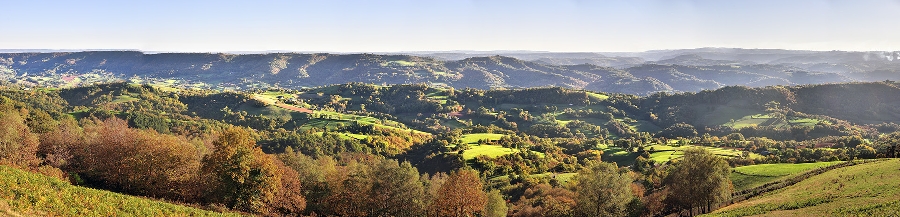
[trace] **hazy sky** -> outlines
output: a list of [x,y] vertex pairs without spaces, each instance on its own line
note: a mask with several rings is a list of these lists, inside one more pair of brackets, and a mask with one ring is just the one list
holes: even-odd
[[345,0],[289,1],[250,0],[246,1],[198,0],[164,1],[50,1],[0,0],[0,49],[136,49],[150,51],[172,51],[195,52],[285,50],[296,51],[371,52],[406,51],[473,50],[606,51],[630,51],[706,47],[772,48],[826,50],[900,50],[900,0],[852,0],[841,1],[819,0],[686,1],[670,0],[651,1],[527,0],[444,0],[361,1]]

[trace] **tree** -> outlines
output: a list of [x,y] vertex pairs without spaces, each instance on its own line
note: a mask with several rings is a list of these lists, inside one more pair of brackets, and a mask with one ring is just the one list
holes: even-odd
[[488,193],[487,197],[487,201],[482,216],[487,217],[503,217],[507,215],[508,209],[506,202],[503,198],[499,190],[493,190]]
[[32,168],[37,166],[41,162],[36,156],[39,143],[38,138],[35,134],[31,133],[21,114],[28,114],[24,111],[17,111],[11,108],[2,108],[0,111],[0,164],[12,165],[22,168]]
[[576,198],[575,193],[565,188],[558,187],[554,187],[549,184],[540,183],[542,184],[525,184],[531,186],[526,189],[518,200],[513,208],[514,212],[510,216],[517,217],[540,216],[557,217],[562,217],[575,216],[574,209],[576,205]]
[[657,134],[657,137],[669,138],[684,137],[689,138],[697,136],[697,132],[694,126],[684,123],[677,123],[673,125],[664,129]]
[[275,200],[268,204],[270,210],[276,213],[285,214],[290,214],[299,215],[301,211],[303,211],[306,206],[306,201],[302,191],[302,185],[300,179],[300,174],[296,171],[286,166],[279,160],[273,160],[281,174],[281,185],[275,197]]
[[38,148],[38,155],[44,158],[46,164],[58,168],[63,168],[68,169],[69,164],[73,157],[73,148],[81,146],[84,140],[84,132],[73,117],[66,115],[61,118],[59,122],[59,126],[53,130],[47,133],[41,135],[40,144]]
[[578,173],[575,186],[577,206],[576,204],[576,216],[627,216],[626,210],[628,203],[632,201],[633,196],[629,186],[633,181],[629,174],[619,170],[615,163],[608,163],[601,162],[597,163],[592,163]]
[[[85,142],[77,142],[77,136],[82,134],[78,128],[65,120],[59,130],[49,133],[44,149],[49,153],[58,153],[62,151],[54,151],[54,146],[64,149],[71,145],[73,155],[71,168],[89,182],[110,189],[138,195],[160,197],[182,201],[192,201],[199,195],[198,172],[200,166],[201,154],[197,147],[182,137],[160,134],[151,130],[130,129],[126,122],[120,119],[111,118],[104,121],[87,122],[84,130]],[[58,138],[67,135],[76,136],[72,138]],[[74,141],[60,141],[67,139]]]
[[374,170],[373,174],[369,178],[373,180],[372,191],[370,198],[374,199],[372,214],[376,216],[419,216],[424,214],[425,208],[425,190],[423,185],[419,178],[419,171],[408,162],[399,163],[395,160],[384,159],[379,161]]
[[730,168],[727,162],[722,158],[713,154],[706,149],[698,148],[689,148],[684,150],[684,157],[676,163],[674,169],[667,178],[666,186],[669,188],[670,195],[668,196],[677,208],[688,209],[696,207],[703,207],[707,212],[715,204],[727,200],[730,196],[733,190],[733,186],[729,177],[730,173]]
[[272,158],[262,152],[260,148],[256,146],[248,131],[242,128],[229,128],[213,143],[215,150],[210,154],[204,157],[203,161],[202,172],[211,177],[206,198],[209,202],[222,203],[229,207],[252,212],[261,212],[267,203],[272,202],[281,185],[281,175]]
[[468,169],[463,169],[451,173],[444,184],[440,188],[437,196],[431,205],[431,216],[454,217],[473,216],[483,210],[487,199],[485,194],[482,190],[483,186],[476,171]]

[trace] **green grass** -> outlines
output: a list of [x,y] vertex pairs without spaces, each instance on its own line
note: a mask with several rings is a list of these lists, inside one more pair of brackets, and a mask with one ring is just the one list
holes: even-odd
[[741,128],[755,126],[773,126],[777,127],[800,126],[813,126],[819,123],[820,121],[816,119],[791,117],[788,117],[786,122],[784,121],[779,122],[775,123],[770,123],[772,117],[768,114],[755,114],[751,115],[744,116],[738,119],[734,119],[733,123],[729,120],[720,125],[736,128]]
[[57,179],[4,166],[0,166],[0,216],[16,216],[20,215],[33,216],[221,216],[225,215],[234,216],[239,215],[215,213],[199,209],[110,192],[71,185]]
[[[743,151],[732,149],[705,146],[687,145],[677,147],[665,145],[653,145],[644,148],[649,151],[652,147],[655,151],[650,151],[650,158],[658,162],[666,162],[675,159],[681,158],[683,155],[682,149],[683,150],[690,147],[697,147],[705,149],[711,152],[716,155],[724,157],[742,157]],[[755,153],[750,153],[749,158],[760,158],[761,156]]]
[[[338,133],[339,136],[344,139],[364,139],[369,137],[370,136],[360,134],[346,133]],[[321,136],[325,134],[323,132],[314,133],[319,136]]]
[[292,111],[285,109],[272,105],[267,106],[263,107],[257,107],[252,105],[246,104],[242,104],[235,109],[240,110],[246,111],[250,115],[261,115],[265,117],[279,119],[287,121],[292,119],[292,114],[291,116]]
[[[700,123],[704,125],[710,125],[708,126],[730,124],[730,120],[734,119],[737,123],[745,118],[750,119],[749,116],[758,114],[762,111],[752,109],[748,109],[739,107],[725,106],[715,105],[717,106],[713,106],[713,110],[706,113],[699,118]],[[697,105],[703,107],[707,107],[710,105]],[[749,122],[745,124],[753,124]]]
[[469,150],[464,150],[462,155],[464,160],[469,160],[481,155],[484,155],[491,158],[495,158],[504,155],[508,154],[517,153],[519,150],[509,148],[505,148],[501,146],[497,145],[475,145],[473,146],[469,146]]
[[477,144],[478,141],[483,139],[494,140],[498,140],[505,135],[501,134],[485,133],[476,133],[474,134],[466,134],[461,136],[461,143],[468,144]]
[[707,216],[748,216],[753,215],[770,216],[900,216],[900,180],[900,160],[892,159],[886,161],[882,161],[835,169],[807,179],[796,184],[758,197],[717,210]]
[[721,125],[735,128],[741,128],[754,126],[758,126],[769,120],[770,118],[768,115],[756,114],[752,115],[748,115],[735,120],[733,123],[729,121],[726,121],[726,123]]
[[[477,145],[478,141],[483,139],[494,140],[498,140],[505,135],[501,134],[484,133],[478,133],[474,134],[466,134],[461,137],[461,143],[465,144],[469,144],[469,150],[464,150],[462,155],[465,160],[473,159],[478,156],[483,155],[493,158],[508,154],[517,153],[518,151],[517,149],[507,148],[497,145]],[[534,153],[541,157],[545,157],[543,153],[532,151]]]
[[605,100],[609,98],[609,96],[604,94],[597,93],[591,92],[587,92],[588,96],[591,98],[599,100]]
[[743,190],[752,188],[767,183],[781,179],[788,178],[806,171],[822,167],[826,167],[835,164],[841,163],[843,161],[836,161],[834,162],[821,162],[813,163],[791,164],[763,164],[737,167],[732,170],[731,177],[734,186],[736,190]]
[[125,102],[138,101],[139,99],[129,95],[119,95],[121,96],[117,96],[113,99],[112,103],[120,103]]

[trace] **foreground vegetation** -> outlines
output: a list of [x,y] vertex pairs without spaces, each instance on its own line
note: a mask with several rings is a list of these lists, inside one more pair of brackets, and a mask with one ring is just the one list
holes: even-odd
[[811,178],[786,188],[740,203],[729,206],[716,211],[708,216],[748,216],[752,215],[775,216],[895,216],[900,214],[900,182],[896,182],[900,176],[900,160],[896,159],[864,164],[836,169]]
[[[295,90],[271,89],[245,92],[192,90],[125,83],[114,83],[66,89],[25,89],[14,86],[0,87],[0,164],[53,177],[77,185],[212,209],[278,216],[309,215],[342,216],[653,216],[677,213],[701,214],[735,198],[732,192],[751,196],[744,190],[787,179],[799,181],[797,174],[836,162],[897,156],[900,125],[890,123],[867,124],[835,118],[829,115],[848,117],[852,110],[825,110],[834,106],[817,104],[820,95],[837,90],[883,94],[873,99],[887,99],[900,91],[892,82],[791,87],[746,88],[734,87],[696,93],[660,94],[643,97],[554,88],[477,90],[417,85],[380,85],[353,83]],[[721,119],[736,118],[762,113],[770,124],[732,128]],[[878,106],[851,118],[856,120],[894,114],[888,107]],[[801,119],[817,119],[815,124],[790,124]]]
[[200,209],[151,200],[122,194],[76,186],[54,178],[24,171],[6,166],[0,166],[0,211],[5,216],[16,216],[20,215],[33,216],[241,216],[237,214],[219,213],[211,212]]

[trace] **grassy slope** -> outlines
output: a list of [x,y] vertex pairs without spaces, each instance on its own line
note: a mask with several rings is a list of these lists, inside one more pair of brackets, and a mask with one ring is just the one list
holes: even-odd
[[[703,146],[687,145],[676,147],[664,145],[653,145],[646,148],[648,150],[653,147],[653,151],[650,151],[650,155],[652,160],[659,162],[666,162],[673,159],[681,158],[683,154],[682,150],[689,147],[697,147],[705,149],[717,155],[725,157],[738,157],[742,155],[742,151],[731,149],[724,148]],[[759,154],[751,153],[749,157],[752,158],[757,158],[761,157]]]
[[734,168],[730,176],[736,190],[743,190],[759,186],[766,183],[774,181],[779,179],[791,177],[792,175],[799,174],[803,172],[822,167],[826,167],[835,164],[843,162],[844,161],[836,161],[834,162],[821,162],[813,163],[791,164],[763,164],[746,166]]
[[100,190],[74,186],[56,179],[0,165],[0,216],[32,215],[37,216],[221,216],[226,215],[239,216],[235,214],[221,214],[184,206],[172,204]]
[[900,159],[889,160],[836,169],[810,178],[794,185],[747,201],[729,206],[716,211],[709,216],[746,216],[753,215],[776,216],[900,216],[900,182],[896,181],[900,179]]
[[[504,134],[482,133],[476,133],[474,134],[469,134],[463,135],[460,139],[462,143],[470,145],[468,150],[463,151],[463,158],[467,160],[472,159],[478,156],[483,155],[493,158],[508,154],[516,153],[518,150],[510,148],[506,148],[498,145],[478,145],[478,140],[486,139],[494,141],[495,140],[499,140]],[[545,155],[542,153],[531,151],[542,157]]]

